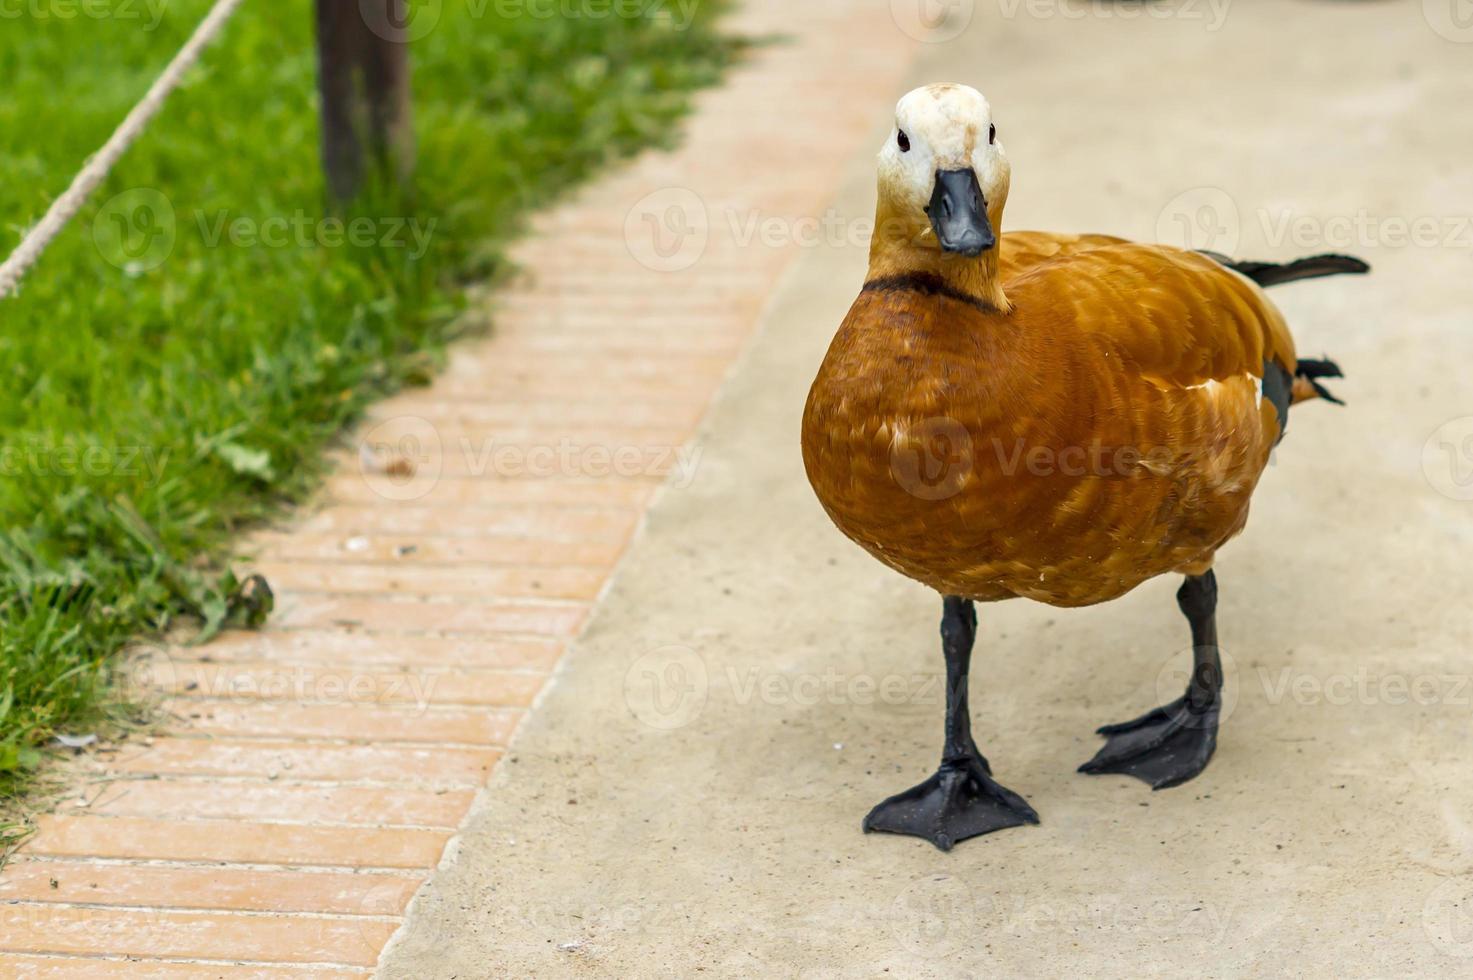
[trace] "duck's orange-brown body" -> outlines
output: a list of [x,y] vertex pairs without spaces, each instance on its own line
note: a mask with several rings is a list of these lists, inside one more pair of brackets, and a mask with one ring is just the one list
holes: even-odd
[[826,511],[844,533],[889,566],[948,595],[984,600],[1025,597],[1064,607],[1116,598],[1152,576],[1170,572],[1203,573],[1219,547],[1244,527],[1252,493],[1283,428],[1283,406],[1264,396],[1265,372],[1293,378],[1296,354],[1283,318],[1255,284],[1199,254],[1111,238],[1015,233],[999,243],[998,272],[1010,309],[1002,311],[924,275],[888,277],[868,284],[841,325],[811,389],[803,421],[802,446],[808,477]]

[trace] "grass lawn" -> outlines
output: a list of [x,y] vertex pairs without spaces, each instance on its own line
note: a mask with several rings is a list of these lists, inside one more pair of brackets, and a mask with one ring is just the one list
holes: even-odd
[[[84,732],[125,710],[109,692],[110,658],[130,639],[187,617],[219,621],[231,587],[218,565],[233,532],[301,496],[318,476],[322,446],[376,396],[431,372],[434,352],[454,333],[460,284],[494,275],[521,216],[623,155],[673,138],[692,90],[715,81],[736,48],[713,31],[713,4],[645,3],[642,18],[592,16],[609,5],[548,5],[459,0],[418,5],[440,19],[413,47],[418,169],[415,192],[357,204],[360,235],[327,220],[318,151],[310,0],[247,3],[150,129],[25,281],[20,298],[0,299],[0,795],[17,794],[52,735]],[[209,0],[94,0],[87,4],[15,4],[0,22],[0,253],[7,254],[146,88],[210,6]]]

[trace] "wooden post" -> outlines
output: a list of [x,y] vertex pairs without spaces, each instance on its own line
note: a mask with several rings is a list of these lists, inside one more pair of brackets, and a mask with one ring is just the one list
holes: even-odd
[[357,195],[369,170],[380,169],[393,179],[407,184],[413,173],[415,150],[412,122],[408,44],[409,0],[316,0],[323,163],[331,196],[342,203]]

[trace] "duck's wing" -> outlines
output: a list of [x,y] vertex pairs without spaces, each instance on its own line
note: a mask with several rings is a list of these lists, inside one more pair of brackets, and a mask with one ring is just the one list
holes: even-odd
[[1039,263],[1007,283],[1008,294],[1019,313],[1044,320],[1035,326],[1043,337],[1051,329],[1080,333],[1106,358],[1117,357],[1118,367],[1183,401],[1218,398],[1231,392],[1251,392],[1256,403],[1271,402],[1279,435],[1285,424],[1296,367],[1295,345],[1284,318],[1256,283],[1200,254],[1166,246],[1113,243],[1078,250],[1058,260]]
[[1005,285],[1011,279],[1043,263],[1104,246],[1126,244],[1126,240],[1113,236],[1098,234],[1074,235],[1035,231],[1004,232],[1000,245],[1000,275]]

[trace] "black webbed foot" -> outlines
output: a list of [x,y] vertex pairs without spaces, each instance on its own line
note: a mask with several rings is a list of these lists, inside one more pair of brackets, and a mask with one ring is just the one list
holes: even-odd
[[1137,777],[1158,790],[1178,785],[1195,777],[1203,771],[1215,751],[1221,701],[1216,696],[1205,706],[1194,705],[1190,697],[1185,696],[1131,721],[1099,728],[1099,732],[1109,739],[1092,760],[1079,767],[1080,772],[1091,774],[1117,773]]
[[1117,773],[1137,777],[1159,790],[1181,784],[1199,775],[1214,755],[1221,712],[1222,668],[1218,649],[1215,616],[1217,589],[1216,576],[1210,569],[1200,575],[1188,575],[1177,593],[1178,605],[1190,623],[1193,642],[1193,669],[1186,695],[1128,722],[1103,726],[1097,730],[1109,740],[1091,760],[1078,768],[1080,772],[1091,774]]
[[975,607],[970,599],[948,595],[944,600],[941,634],[947,672],[945,742],[940,769],[927,780],[876,805],[865,818],[862,829],[923,837],[945,852],[962,840],[1014,826],[1038,823],[1038,816],[1024,799],[993,780],[989,764],[972,738],[967,696],[970,659],[976,631]]
[[1040,822],[1036,812],[1023,798],[992,780],[985,760],[978,756],[958,761],[944,761],[937,772],[923,782],[880,803],[864,818],[863,829],[867,832],[878,831],[923,837],[945,852],[962,840],[1010,827]]

